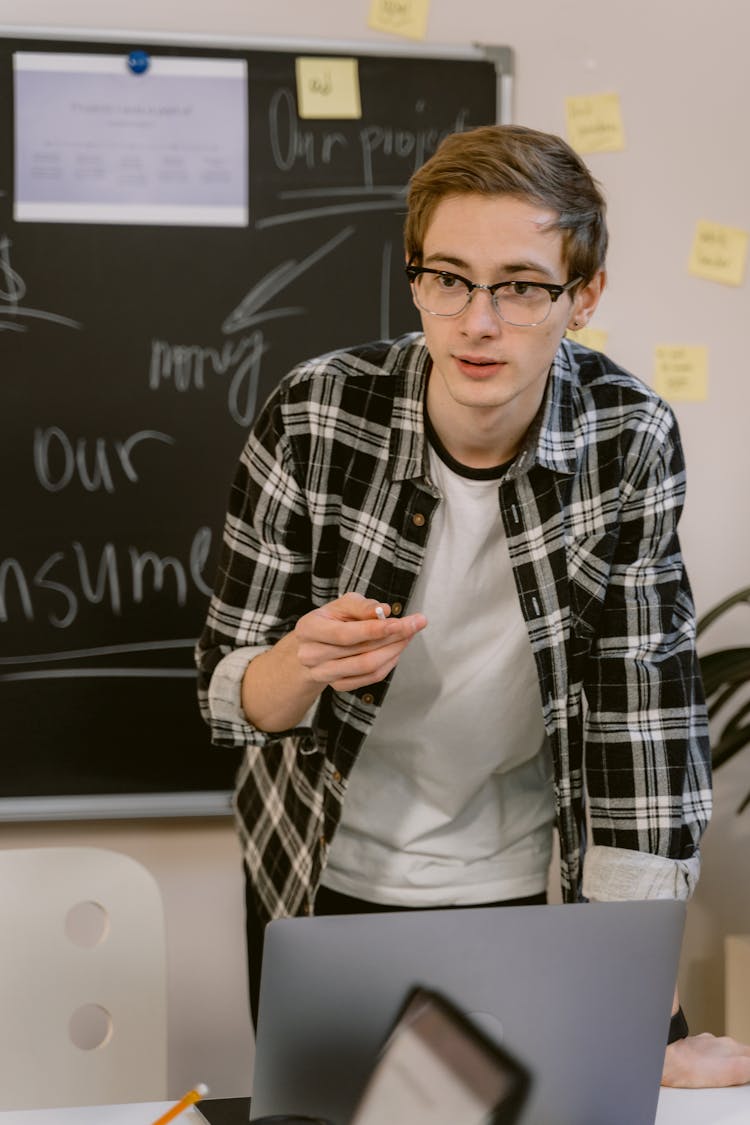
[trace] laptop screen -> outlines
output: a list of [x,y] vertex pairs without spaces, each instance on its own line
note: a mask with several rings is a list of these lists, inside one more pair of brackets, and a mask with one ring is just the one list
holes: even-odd
[[[447,996],[482,1032],[526,1063],[535,1078],[522,1121],[538,1125],[646,1125],[655,1118],[686,904],[672,901],[655,901],[437,910],[281,919],[266,926],[250,1119],[274,1113],[315,1114],[338,1125],[348,1125],[382,1048],[401,1011],[405,996],[416,983]],[[411,1041],[410,1050],[424,1050],[424,1042]]]

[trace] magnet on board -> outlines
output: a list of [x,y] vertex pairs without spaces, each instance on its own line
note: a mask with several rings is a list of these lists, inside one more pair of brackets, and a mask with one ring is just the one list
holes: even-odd
[[130,52],[127,61],[128,67],[133,74],[138,75],[145,73],[150,65],[150,59],[148,53],[142,50],[134,50]]

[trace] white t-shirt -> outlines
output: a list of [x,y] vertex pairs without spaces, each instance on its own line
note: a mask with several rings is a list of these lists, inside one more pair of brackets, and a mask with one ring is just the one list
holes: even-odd
[[430,469],[443,500],[434,513],[424,562],[408,610],[424,612],[429,624],[403,652],[380,712],[349,777],[341,823],[332,842],[323,883],[331,889],[369,901],[404,906],[468,905],[536,894],[546,889],[554,815],[551,760],[543,723],[537,676],[527,632],[520,610],[499,509],[498,481],[456,472],[430,448]]

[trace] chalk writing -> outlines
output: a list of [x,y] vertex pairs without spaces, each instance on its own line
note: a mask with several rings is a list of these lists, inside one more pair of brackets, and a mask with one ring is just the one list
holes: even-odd
[[120,667],[98,663],[84,665],[79,662],[85,659],[101,660],[114,656],[129,657],[152,652],[159,654],[160,660],[166,651],[185,650],[189,653],[193,651],[196,642],[195,638],[164,639],[54,651],[50,652],[0,657],[0,667],[13,667],[12,671],[6,672],[0,671],[0,681],[11,682],[30,680],[69,678],[79,680],[83,678],[195,678],[195,669],[190,661],[190,667],[181,666],[165,667],[161,662],[158,667],[125,665]]
[[28,319],[37,319],[59,324],[63,326],[78,329],[82,327],[80,323],[69,318],[21,304],[27,290],[24,279],[11,263],[11,240],[5,236],[0,236],[0,331],[5,330],[23,332],[27,331],[28,326],[23,322]]
[[[37,480],[47,491],[58,492],[66,488],[75,476],[86,491],[93,492],[102,489],[111,494],[116,490],[106,439],[98,437],[91,442],[85,438],[72,439],[58,426],[44,428],[38,427],[34,430],[33,449],[33,462]],[[156,441],[174,445],[174,437],[158,431],[145,430],[136,432],[124,441],[114,441],[114,458],[129,482],[138,483],[139,477],[132,460],[132,454],[136,447],[146,441]]]
[[100,549],[98,559],[92,561],[81,543],[74,540],[67,549],[54,551],[46,557],[31,575],[18,559],[11,557],[0,560],[0,623],[7,623],[20,612],[28,623],[42,618],[57,629],[68,629],[76,620],[81,602],[104,607],[112,616],[121,617],[125,600],[132,605],[141,605],[155,594],[170,598],[179,608],[186,605],[190,585],[203,596],[210,595],[211,587],[204,574],[211,547],[211,528],[201,526],[192,538],[186,563],[173,555],[161,555],[152,550],[129,545],[123,549],[108,541]]
[[282,87],[272,95],[269,107],[269,117],[271,152],[276,167],[282,171],[291,171],[299,160],[303,160],[306,166],[312,170],[317,164],[330,165],[337,146],[348,147],[348,141],[345,135],[337,130],[324,130],[321,136],[310,130],[302,130],[296,110],[296,100],[292,90]]
[[207,372],[219,376],[229,375],[227,394],[227,410],[233,421],[246,428],[255,416],[262,357],[268,346],[261,331],[257,330],[235,342],[227,342],[219,349],[193,344],[170,344],[166,341],[152,340],[148,386],[152,390],[158,390],[163,383],[169,380],[178,392],[205,389]]
[[[148,388],[155,391],[166,381],[170,381],[178,392],[206,389],[208,374],[219,376],[229,375],[227,406],[230,417],[242,427],[250,426],[255,416],[263,355],[270,349],[262,331],[257,328],[248,335],[240,336],[236,342],[227,341],[221,348],[206,347],[196,344],[173,344],[160,340],[152,340]],[[275,296],[332,252],[352,235],[354,227],[346,227],[302,260],[289,259],[281,263],[258,281],[222,323],[222,333],[230,335],[273,319],[304,315],[307,310],[302,306],[288,306],[272,309],[263,306]]]
[[[279,171],[290,172],[301,163],[310,170],[322,165],[330,165],[353,145],[357,147],[363,185],[373,187],[375,181],[374,162],[378,157],[393,158],[404,162],[404,180],[425,161],[447,134],[466,130],[469,122],[469,108],[461,107],[448,127],[427,126],[423,129],[396,128],[375,123],[363,126],[348,135],[338,130],[313,131],[303,127],[297,114],[295,99],[291,90],[282,87],[274,93],[269,106],[269,126],[272,158]],[[427,104],[420,98],[415,105],[416,112],[423,113]]]
[[354,233],[353,226],[347,226],[325,243],[302,260],[288,259],[273,269],[254,286],[236,308],[223,322],[222,331],[228,335],[274,317],[304,314],[306,309],[299,307],[269,310],[263,308],[266,302],[336,249]]

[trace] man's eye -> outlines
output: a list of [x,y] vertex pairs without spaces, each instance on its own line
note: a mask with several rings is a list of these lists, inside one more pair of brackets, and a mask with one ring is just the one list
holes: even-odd
[[459,278],[450,274],[439,274],[436,278],[436,282],[439,288],[448,290],[457,288],[462,284]]
[[507,291],[511,296],[524,298],[522,297],[530,298],[539,295],[539,287],[532,283],[522,281],[513,282],[508,286]]

